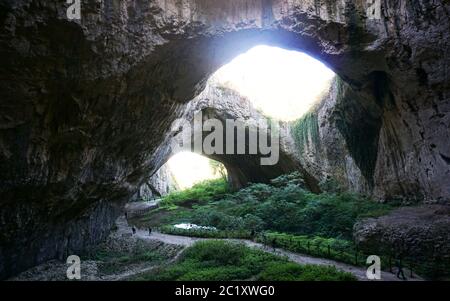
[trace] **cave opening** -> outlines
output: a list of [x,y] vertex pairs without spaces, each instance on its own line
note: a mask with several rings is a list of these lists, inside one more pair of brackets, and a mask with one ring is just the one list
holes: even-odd
[[[261,44],[255,46],[240,54],[217,70],[209,79],[205,89],[202,93],[189,102],[192,111],[201,111],[206,119],[219,118],[224,125],[227,119],[235,121],[239,119],[252,120],[263,119],[269,122],[274,121],[289,124],[299,120],[326,96],[330,93],[335,73],[322,62],[315,58],[303,52]],[[224,153],[210,155],[202,150],[196,151],[194,146],[189,146],[189,151],[174,152],[163,167],[170,170],[179,190],[187,189],[204,180],[222,178],[227,179],[229,186],[234,190],[239,189],[250,183],[266,182],[284,173],[293,171],[295,164],[288,158],[280,158],[281,162],[270,166],[262,166],[254,159],[242,154],[229,154],[226,145],[229,141],[222,141]],[[213,169],[225,170],[214,174]],[[207,135],[207,131],[203,130],[203,140]],[[195,127],[195,123],[191,120],[189,125]]]
[[178,190],[184,190],[190,188],[196,184],[209,180],[222,179],[226,180],[227,174],[226,167],[221,163],[217,161],[196,153],[184,151],[176,154],[169,159],[165,165],[167,168],[174,182],[174,188]]
[[322,62],[303,52],[260,44],[241,54],[215,72],[211,79],[220,85],[234,90],[249,99],[253,106],[265,116],[282,121],[293,121],[301,117],[329,91],[335,73]]

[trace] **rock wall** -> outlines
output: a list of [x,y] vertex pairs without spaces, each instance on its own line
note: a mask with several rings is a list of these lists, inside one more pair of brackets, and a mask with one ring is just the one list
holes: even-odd
[[371,254],[382,254],[414,263],[414,269],[423,273],[429,277],[433,278],[442,277],[448,277],[450,265],[450,206],[436,205],[424,205],[416,207],[406,207],[395,210],[385,216],[377,218],[371,218],[358,222],[354,227],[354,235],[355,241],[360,249]]
[[130,199],[134,201],[139,201],[144,200],[146,201],[159,198],[162,196],[166,195],[173,190],[175,190],[177,187],[170,170],[167,165],[164,165],[159,169],[146,181],[140,186],[138,192]]
[[[329,65],[353,91],[370,95],[376,103],[364,108],[382,108],[380,133],[374,133],[366,152],[376,157],[373,170],[366,172],[365,178],[373,178],[372,189],[379,198],[415,197],[431,201],[449,202],[450,190],[447,180],[450,172],[449,106],[449,5],[440,0],[383,0],[381,10],[373,9],[367,1],[221,0],[83,1],[81,20],[69,21],[66,16],[67,6],[64,1],[56,3],[42,0],[0,0],[0,193],[0,228],[8,230],[0,232],[0,278],[5,277],[52,257],[56,257],[68,250],[67,239],[80,248],[96,242],[104,236],[96,233],[107,229],[119,206],[137,192],[142,183],[163,165],[168,151],[165,142],[171,139],[168,130],[173,120],[183,114],[184,104],[202,91],[210,74],[237,55],[255,45],[264,43],[307,52]],[[358,153],[358,146],[350,143],[360,124],[349,113],[345,138],[353,153]],[[385,81],[383,93],[376,89],[380,77]],[[95,213],[99,212],[95,222],[89,222]]]
[[[333,81],[329,90],[317,104],[304,116],[298,120],[289,124],[289,131],[294,142],[294,146],[292,152],[305,168],[309,172],[317,179],[322,189],[329,190],[347,190],[364,194],[371,194],[371,188],[369,184],[369,180],[363,175],[364,166],[360,161],[356,161],[345,138],[345,128],[341,125],[345,124],[346,114],[354,117],[358,115],[360,119],[368,118],[364,114],[356,113],[360,107],[359,97],[352,97],[343,102],[343,85],[345,85],[337,76]],[[346,108],[341,108],[344,103]],[[369,158],[363,155],[362,158]]]

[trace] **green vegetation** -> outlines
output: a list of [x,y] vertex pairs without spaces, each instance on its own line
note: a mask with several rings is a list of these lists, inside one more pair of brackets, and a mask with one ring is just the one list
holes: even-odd
[[184,236],[192,237],[207,238],[215,238],[219,239],[224,238],[231,238],[248,239],[252,238],[251,235],[251,231],[243,230],[236,230],[232,231],[224,230],[197,229],[183,229],[177,228],[171,225],[166,225],[159,228],[158,229],[161,233]]
[[[323,193],[318,195],[306,191],[299,173],[294,173],[276,178],[269,184],[253,184],[246,188],[234,193],[225,193],[226,189],[216,189],[221,184],[218,180],[206,182],[189,190],[170,196],[162,208],[146,217],[151,221],[155,213],[162,210],[166,213],[165,222],[157,225],[161,232],[169,234],[207,238],[234,238],[255,239],[259,242],[291,251],[315,256],[328,258],[352,264],[364,265],[364,254],[357,251],[352,239],[352,227],[360,218],[381,216],[393,208],[389,205],[379,203],[358,195],[346,193]],[[216,268],[201,273],[212,273],[217,277],[237,277],[230,267],[220,271]],[[173,226],[178,223],[191,223],[203,226],[214,227],[217,229],[180,229]],[[167,273],[188,269],[190,261],[167,270]],[[293,271],[294,276],[288,273],[285,279],[295,276],[300,269],[282,265],[281,269]],[[272,277],[277,268],[273,267],[267,270],[264,277]],[[168,203],[173,209],[167,208]],[[195,201],[194,196],[200,200]]]
[[265,232],[258,236],[256,240],[264,244],[298,253],[307,254],[317,257],[333,259],[334,260],[344,262],[355,265],[365,265],[365,260],[368,255],[364,255],[356,249],[353,243],[347,240],[343,240],[334,238],[326,238],[315,236],[293,235],[284,233],[270,232]]
[[300,265],[288,262],[286,263],[274,263],[270,265],[262,272],[258,275],[258,280],[263,281],[352,281],[356,280],[352,274],[344,272],[338,271],[335,267],[329,266],[305,265]]
[[[192,209],[171,219],[172,224],[177,223],[192,223],[203,226],[212,226],[223,231],[243,231],[247,232],[274,231],[302,235],[308,235],[351,240],[353,226],[358,219],[365,217],[377,216],[385,214],[392,208],[388,205],[375,202],[367,198],[347,193],[325,193],[317,195],[304,190],[298,174],[276,178],[271,184],[254,184],[233,194],[222,194],[223,190],[217,189],[217,182],[213,182],[209,189],[207,183],[203,183],[200,189],[195,189],[195,194],[199,201],[192,203],[192,198],[185,195],[195,195],[191,191],[179,193],[183,198],[175,199],[171,194],[172,203],[182,207],[187,202]],[[220,197],[213,195],[219,191]]]
[[[152,221],[163,211],[165,215],[156,226],[162,233],[207,238],[234,238],[255,239],[259,242],[295,252],[328,258],[352,264],[364,265],[364,254],[357,251],[352,239],[353,226],[359,219],[387,214],[393,206],[376,202],[366,197],[348,193],[330,193],[314,194],[304,189],[304,184],[299,172],[275,178],[270,184],[253,184],[235,193],[230,193],[226,188],[225,183],[218,180],[204,182],[186,191],[172,194],[165,199],[162,207],[149,213],[144,219]],[[264,266],[264,275],[261,270],[250,273],[244,270],[240,265],[236,268],[228,266],[222,267],[206,267],[199,263],[188,260],[163,270],[159,279],[202,279],[207,276],[213,279],[247,279],[243,276],[272,277],[277,267]],[[315,275],[314,271],[278,264],[281,270],[289,271],[286,276],[275,279],[298,279],[301,270],[301,275]],[[173,226],[179,223],[192,223],[200,226],[215,227],[215,229],[180,229]],[[187,272],[190,269],[197,271],[193,276]],[[152,274],[151,279],[158,277]]]
[[[227,183],[222,180],[216,180],[204,182],[196,185],[190,189],[168,195],[163,201],[161,208],[155,210],[146,215],[145,220],[160,220],[159,224],[152,225],[161,228],[167,233],[183,233],[190,236],[211,237],[221,238],[228,234],[232,237],[248,237],[250,232],[273,231],[299,235],[315,236],[345,240],[351,240],[353,225],[361,218],[380,216],[389,212],[393,206],[376,202],[368,198],[348,193],[323,193],[318,195],[306,191],[303,187],[303,182],[297,172],[289,175],[285,175],[273,180],[271,184],[254,184],[235,193],[228,193]],[[166,226],[178,223],[191,223],[199,225],[216,227],[218,231],[173,229]],[[163,220],[158,217],[162,211],[165,215]]]
[[160,263],[164,258],[162,254],[157,253],[152,250],[147,250],[147,251],[132,253],[103,251],[98,253],[93,259],[101,261],[98,265],[100,272],[104,274],[112,274],[117,273],[121,271],[128,266],[133,264],[137,264],[146,262],[149,263],[149,262]]
[[[222,239],[227,238],[253,239],[260,243],[290,251],[362,266],[366,265],[365,260],[369,254],[365,254],[357,248],[353,241],[353,226],[360,219],[385,215],[402,203],[380,203],[360,195],[341,192],[332,181],[320,184],[330,187],[326,193],[314,194],[304,189],[304,184],[298,172],[276,178],[269,184],[253,184],[237,192],[229,193],[224,180],[205,181],[189,190],[170,195],[163,202],[163,206],[150,212],[141,221],[147,226],[146,222],[151,222],[153,227],[164,233],[185,236]],[[284,270],[286,276],[272,279],[297,279],[299,271],[305,271],[301,275],[309,274],[307,268],[302,269],[283,263],[269,268],[269,265],[253,273],[229,266],[223,268],[215,267],[206,267],[197,262],[183,261],[179,265],[169,267],[164,272],[161,279],[190,279],[202,279],[210,275],[214,279],[243,279],[251,274],[252,279],[258,275],[258,279],[270,279],[273,275],[273,271]],[[411,267],[421,275],[435,278],[445,275],[447,265],[438,258],[426,258],[422,260],[404,257],[404,267]],[[382,258],[382,269],[389,269],[395,262],[395,252],[387,250],[376,253]],[[180,229],[173,226],[179,223],[192,223],[200,226],[215,227],[215,229]],[[193,276],[187,273],[189,267],[196,271]]]
[[243,245],[224,241],[213,241],[207,241],[199,242],[184,251],[179,262],[159,268],[158,270],[142,274],[134,278],[134,280],[173,280],[188,281],[192,280],[196,281],[205,280],[215,281],[226,280],[273,280],[277,281],[284,280],[290,281],[309,280],[346,281],[355,280],[354,276],[348,273],[339,271],[334,268],[311,265],[307,265],[303,266],[290,262],[285,258],[273,255],[263,251],[250,248]]
[[210,165],[214,175],[219,175],[221,179],[223,179],[225,182],[227,179],[227,171],[224,165],[221,163],[215,160],[211,160],[210,158],[209,162],[209,166]]
[[106,243],[100,245],[87,256],[84,260],[93,260],[98,261],[99,272],[104,275],[116,274],[127,269],[132,265],[149,264],[160,264],[174,256],[178,252],[179,247],[170,246],[166,247],[161,247],[160,244],[150,243],[139,240],[134,244],[125,248],[120,246],[129,244],[121,241],[124,239],[117,238],[112,247]]
[[169,194],[163,198],[161,205],[167,207],[177,206],[190,201],[195,201],[196,203],[200,203],[208,201],[219,198],[229,192],[228,184],[225,178],[219,178],[221,179],[207,180],[196,184],[192,187],[181,191],[176,191]]
[[143,217],[132,221],[137,227],[159,227],[163,225],[168,225],[184,221],[189,219],[194,208],[206,204],[211,201],[219,199],[230,192],[226,179],[221,178],[219,179],[207,180],[199,183],[188,189],[173,192],[163,197],[159,207],[150,211]]
[[297,120],[292,123],[291,133],[301,154],[303,153],[305,146],[310,147],[310,141],[313,143],[314,147],[320,147],[319,127],[318,122],[318,116],[316,111],[312,110],[304,115],[303,117]]

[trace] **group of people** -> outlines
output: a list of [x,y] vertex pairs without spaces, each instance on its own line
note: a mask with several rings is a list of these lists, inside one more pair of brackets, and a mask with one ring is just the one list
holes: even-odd
[[[131,229],[132,231],[132,235],[136,234],[137,230],[135,226],[132,226]],[[148,235],[151,236],[152,232],[152,228],[149,227],[148,230]],[[126,211],[125,213],[125,217],[128,223],[128,215]]]
[[[137,233],[136,232],[137,230],[135,226],[132,226],[132,233],[133,235]],[[149,227],[148,230],[148,235],[151,236],[152,230],[153,229]]]

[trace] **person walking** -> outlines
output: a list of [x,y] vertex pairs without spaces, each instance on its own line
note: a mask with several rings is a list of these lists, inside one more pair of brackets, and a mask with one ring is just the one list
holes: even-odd
[[400,258],[396,260],[397,273],[396,277],[403,280],[407,280],[404,273],[403,269],[402,262],[401,258]]
[[148,231],[149,236],[151,236],[152,230],[149,226]]
[[266,249],[267,247],[267,241],[266,234],[264,231],[261,235],[262,245],[263,243],[263,248]]
[[133,235],[136,234],[136,229],[133,225],[132,229],[132,233]]
[[277,243],[276,238],[273,238],[272,241],[272,246],[274,253],[276,251]]

